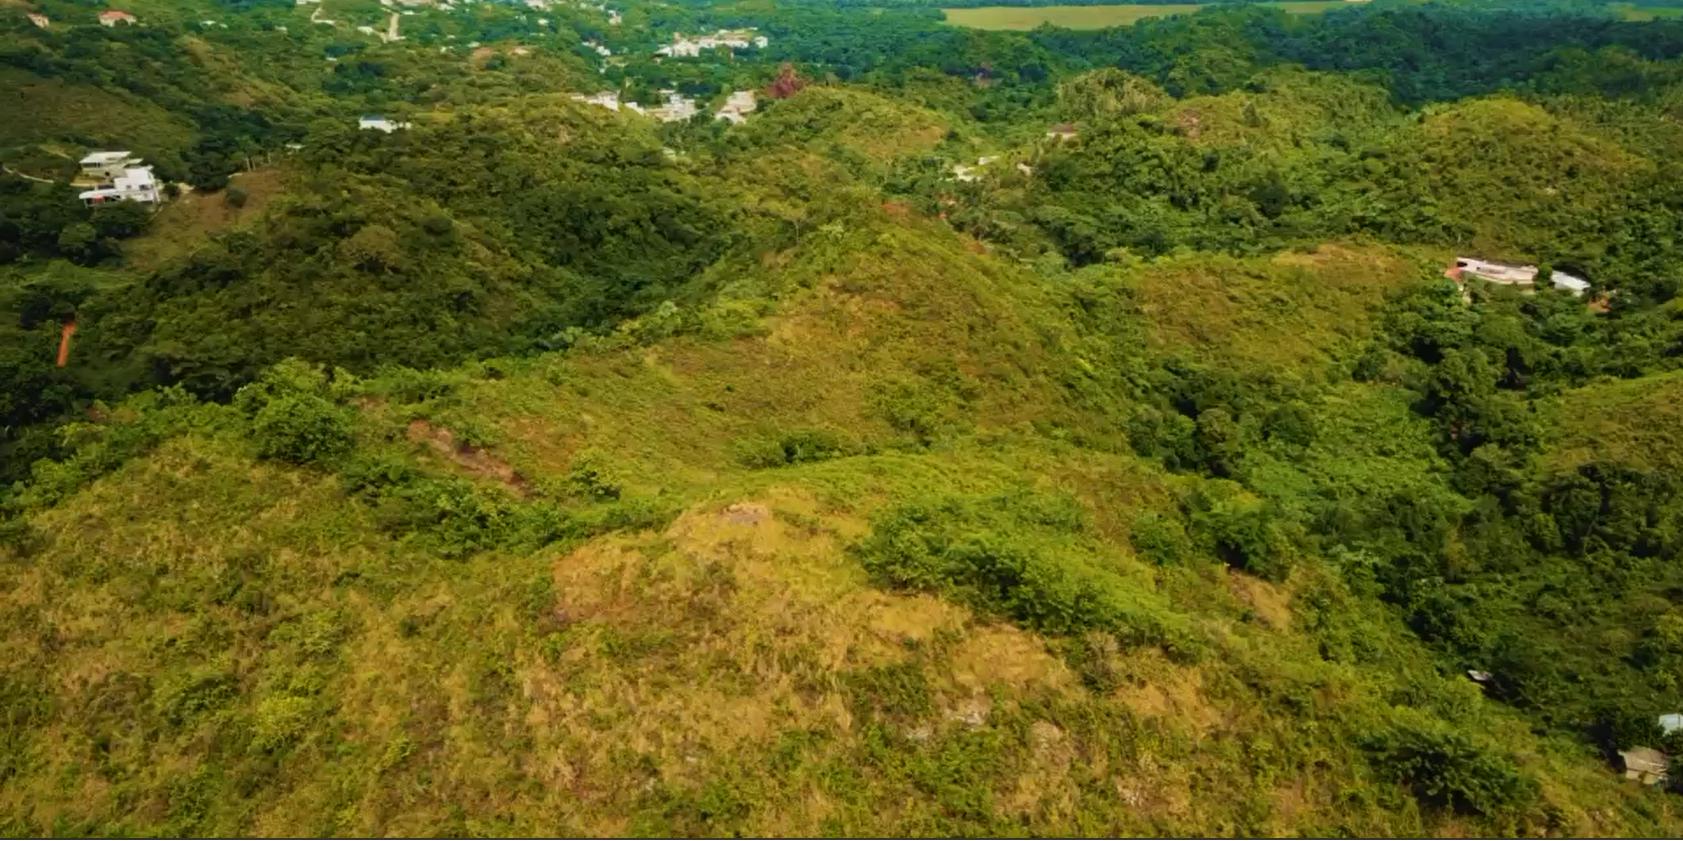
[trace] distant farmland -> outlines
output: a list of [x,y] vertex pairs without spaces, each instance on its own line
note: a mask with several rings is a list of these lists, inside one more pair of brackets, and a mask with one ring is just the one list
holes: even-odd
[[[1190,4],[1049,6],[1032,7],[998,6],[943,9],[948,22],[963,27],[996,30],[1029,30],[1044,23],[1072,29],[1095,29],[1116,26],[1125,26],[1146,18],[1197,12],[1202,6]],[[1299,14],[1317,14],[1345,4],[1345,0],[1289,0],[1266,4]]]

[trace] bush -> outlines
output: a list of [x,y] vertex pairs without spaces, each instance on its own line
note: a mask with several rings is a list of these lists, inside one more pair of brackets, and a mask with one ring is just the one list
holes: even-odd
[[1105,566],[1093,562],[1088,545],[1069,545],[1082,524],[1059,514],[1066,507],[1016,495],[979,500],[954,499],[935,505],[908,505],[892,509],[874,521],[872,533],[853,549],[869,573],[886,586],[938,593],[987,614],[1004,617],[1043,633],[1062,635],[1104,632],[1129,645],[1162,645],[1172,653],[1192,654],[1199,646],[1181,618],[1154,594],[1139,589]]
[[348,411],[322,398],[310,395],[287,395],[269,401],[253,418],[252,429],[260,457],[281,460],[301,465],[331,462],[348,453],[353,445],[353,425]]
[[1290,571],[1294,547],[1289,525],[1282,520],[1273,506],[1250,497],[1230,482],[1217,482],[1202,486],[1192,500],[1192,524],[1195,537],[1205,548],[1230,566],[1270,580],[1283,580]]
[[1143,557],[1161,566],[1178,565],[1191,554],[1192,546],[1181,521],[1177,518],[1165,516],[1156,512],[1147,512],[1134,520],[1129,536],[1133,548]]
[[307,730],[312,720],[312,704],[308,699],[291,696],[264,699],[257,707],[252,727],[251,748],[262,753],[274,753],[284,750],[299,740]]
[[621,484],[605,464],[606,458],[598,453],[585,453],[576,458],[567,478],[570,489],[574,494],[587,499],[598,501],[610,501],[619,499],[622,492]]
[[1536,796],[1536,782],[1522,775],[1510,759],[1475,743],[1471,738],[1438,722],[1410,722],[1395,726],[1367,740],[1366,747],[1377,755],[1380,768],[1394,779],[1409,785],[1419,799],[1433,806],[1471,814],[1489,815],[1524,807]]
[[738,442],[736,446],[737,461],[748,468],[771,468],[827,460],[848,455],[854,450],[836,434],[826,430],[802,429],[767,438],[757,438]]
[[247,204],[249,197],[247,191],[239,187],[229,187],[224,194],[224,203],[230,207],[237,209],[243,208]]

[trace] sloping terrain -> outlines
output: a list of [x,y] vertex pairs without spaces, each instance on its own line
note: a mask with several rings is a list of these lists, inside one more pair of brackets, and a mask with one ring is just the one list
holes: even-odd
[[[80,455],[39,476],[31,506],[8,538],[0,619],[8,716],[0,806],[9,832],[772,834],[1662,832],[1672,819],[1568,746],[1532,736],[1524,722],[1451,674],[1324,562],[1305,555],[1272,582],[1229,567],[1204,550],[1187,500],[1223,492],[1219,482],[1165,472],[1086,430],[1084,448],[1067,443],[1078,428],[1106,424],[1104,412],[1058,379],[1080,346],[1059,300],[920,222],[879,217],[787,263],[783,305],[733,336],[658,338],[658,313],[570,352],[440,374],[396,373],[364,381],[277,375],[232,408],[156,399],[113,410],[79,432]],[[1442,737],[1479,787],[1418,796],[1387,757]],[[354,435],[341,454],[300,468],[271,460],[287,446],[326,447],[322,431],[297,439],[269,409],[309,418],[300,400],[335,405]],[[1284,358],[1309,365],[1361,329],[1331,318]],[[1326,290],[1295,283],[1272,290],[1317,313]],[[1262,261],[1291,267],[1356,258],[1337,250]],[[1163,269],[1225,276],[1244,269],[1221,262]],[[1358,388],[1335,399],[1364,405],[1384,398]]]

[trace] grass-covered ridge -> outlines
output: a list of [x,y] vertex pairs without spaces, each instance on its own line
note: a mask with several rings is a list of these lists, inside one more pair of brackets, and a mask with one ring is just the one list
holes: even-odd
[[[179,396],[114,408],[76,436],[83,455],[41,473],[8,530],[4,619],[10,723],[5,811],[14,831],[387,833],[442,825],[458,832],[842,833],[1331,832],[1662,832],[1670,817],[1599,769],[1571,742],[1533,736],[1521,718],[1436,662],[1387,608],[1344,581],[1338,560],[1302,544],[1269,495],[1299,494],[1297,474],[1347,489],[1350,459],[1431,459],[1431,432],[1381,388],[1351,385],[1316,400],[1317,438],[1306,456],[1254,469],[1263,495],[1140,460],[1097,428],[1124,410],[1046,374],[1092,341],[1072,306],[955,239],[885,215],[862,217],[767,273],[782,303],[725,334],[663,335],[654,318],[561,354],[446,373],[396,372],[364,380],[284,365],[222,409]],[[1312,329],[1335,359],[1374,328],[1335,318]],[[1291,273],[1334,268],[1360,251],[1259,260]],[[1374,422],[1421,430],[1368,456]],[[1313,312],[1328,290],[1296,282],[1275,287]],[[1243,268],[1219,261],[1202,269],[1243,283]],[[1292,352],[1279,364],[1317,368],[1320,356]],[[1109,357],[1093,354],[1088,377],[1111,377]],[[717,317],[679,310],[659,316],[683,324]],[[87,774],[85,787],[61,788],[65,773]]]

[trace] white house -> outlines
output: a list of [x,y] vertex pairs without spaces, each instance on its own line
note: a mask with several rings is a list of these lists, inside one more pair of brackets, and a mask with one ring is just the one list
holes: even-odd
[[109,183],[80,193],[78,197],[85,205],[90,207],[117,201],[130,201],[153,204],[161,201],[160,185],[154,176],[150,166],[138,166],[126,169]]
[[605,90],[593,95],[574,94],[571,98],[578,101],[606,108],[615,111],[619,111],[622,105],[618,91]]
[[391,133],[398,130],[410,128],[411,124],[407,122],[392,121],[380,115],[365,115],[359,118],[359,130],[375,130],[387,133]]
[[119,10],[109,10],[101,12],[98,16],[99,23],[106,27],[114,27],[120,24],[127,25],[132,25],[137,22],[137,18],[128,12]]
[[38,28],[47,29],[50,24],[50,20],[46,15],[35,13],[29,13],[27,16],[28,20]]
[[681,39],[674,35],[674,43],[660,47],[656,51],[657,55],[672,57],[696,57],[700,55],[701,49],[700,43]]
[[957,181],[967,183],[976,182],[981,178],[980,170],[992,164],[998,160],[998,155],[979,157],[974,166],[962,164],[955,164],[952,168],[952,178]]
[[1078,129],[1072,123],[1060,123],[1050,127],[1045,134],[1046,139],[1061,143],[1062,142],[1076,139],[1079,135]]
[[125,151],[98,151],[90,153],[79,162],[83,178],[100,183],[107,183],[124,174],[126,170],[141,165],[141,158],[133,156],[131,152]]
[[695,116],[699,110],[695,100],[672,90],[662,90],[667,99],[663,105],[649,110],[648,115],[663,122],[674,122],[687,120]]
[[[1515,265],[1458,256],[1453,265],[1445,271],[1445,275],[1458,283],[1463,283],[1469,277],[1500,285],[1514,286],[1528,291],[1534,288],[1538,268],[1534,265]],[[1553,288],[1569,292],[1575,296],[1581,297],[1591,286],[1587,280],[1565,272],[1555,271],[1550,274],[1550,282]]]
[[716,113],[715,118],[725,120],[733,124],[740,124],[746,121],[747,114],[754,112],[757,108],[757,99],[754,90],[739,90],[730,94],[726,101]]

